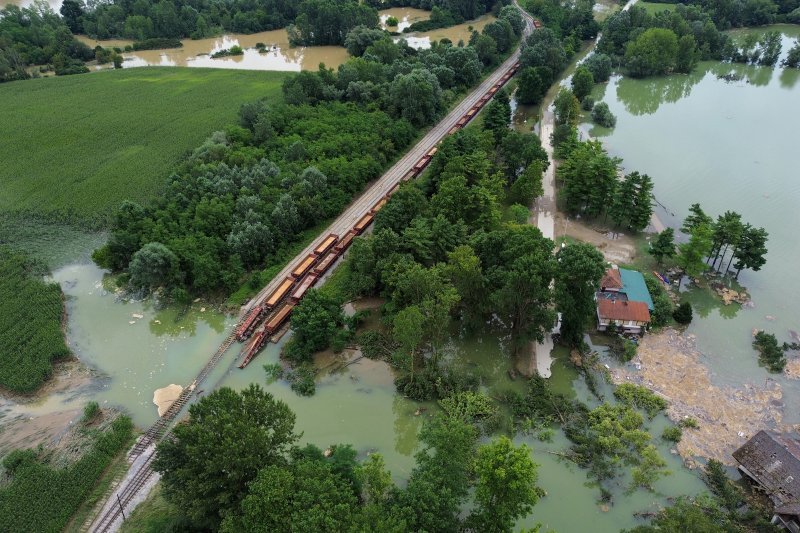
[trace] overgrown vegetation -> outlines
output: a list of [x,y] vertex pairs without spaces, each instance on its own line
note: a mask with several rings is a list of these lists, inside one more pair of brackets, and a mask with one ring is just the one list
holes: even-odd
[[623,383],[615,388],[614,395],[618,400],[627,405],[636,407],[645,411],[650,419],[667,408],[668,404],[663,398],[657,395],[646,387],[629,383]]
[[51,375],[53,362],[69,356],[70,352],[66,345],[61,325],[64,311],[61,290],[58,284],[45,282],[43,278],[48,273],[46,267],[30,259],[22,253],[5,246],[0,246],[0,304],[3,310],[0,314],[0,380],[0,386],[16,392],[27,393],[34,391]]
[[97,73],[86,77],[52,78],[0,85],[0,112],[4,127],[0,131],[0,210],[55,222],[95,227],[107,226],[123,200],[146,202],[165,190],[165,179],[181,157],[202,142],[209,132],[221,127],[234,115],[241,102],[261,97],[280,98],[280,83],[286,77],[285,73],[200,69],[136,68]]
[[759,363],[767,368],[772,373],[781,373],[787,364],[785,352],[790,346],[786,343],[780,346],[774,334],[770,334],[763,331],[759,331],[754,335],[753,346],[759,353]]
[[96,481],[113,458],[131,442],[133,425],[127,416],[119,416],[105,432],[97,434],[92,449],[71,465],[60,468],[53,467],[42,460],[35,450],[18,450],[10,453],[3,460],[3,466],[11,481],[0,489],[0,514],[3,518],[2,529],[6,531],[21,531],[54,532],[61,531],[77,508],[92,489]]

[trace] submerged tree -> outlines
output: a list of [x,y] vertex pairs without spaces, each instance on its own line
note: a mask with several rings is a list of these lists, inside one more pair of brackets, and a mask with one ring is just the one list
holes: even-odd
[[670,228],[665,228],[651,244],[649,252],[656,260],[658,264],[662,263],[663,259],[673,257],[675,254],[674,229]]
[[573,345],[580,343],[587,320],[595,311],[595,304],[594,300],[595,292],[599,289],[600,281],[605,271],[605,260],[603,256],[593,245],[583,243],[566,246],[559,250],[556,256],[558,267],[555,279],[555,300],[558,311],[562,313],[561,335],[564,340]]

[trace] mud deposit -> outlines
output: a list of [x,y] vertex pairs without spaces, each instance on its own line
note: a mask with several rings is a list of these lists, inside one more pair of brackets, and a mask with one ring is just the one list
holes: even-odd
[[643,385],[663,396],[670,402],[668,416],[676,422],[690,416],[699,422],[699,429],[685,429],[677,449],[683,458],[689,460],[696,456],[716,459],[728,465],[734,464],[731,453],[760,429],[767,428],[788,432],[792,427],[783,425],[783,393],[779,383],[759,377],[752,384],[746,383],[739,387],[714,385],[707,367],[703,363],[703,356],[696,347],[694,334],[682,334],[672,328],[659,333],[645,336],[640,343],[637,357],[629,364],[611,373],[616,384],[628,381]]

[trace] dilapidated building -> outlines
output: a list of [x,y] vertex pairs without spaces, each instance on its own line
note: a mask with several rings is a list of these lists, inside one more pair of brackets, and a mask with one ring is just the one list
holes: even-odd
[[740,471],[754,482],[772,500],[774,507],[773,523],[780,524],[794,533],[800,533],[800,443],[799,436],[777,434],[761,430],[732,454],[738,462]]

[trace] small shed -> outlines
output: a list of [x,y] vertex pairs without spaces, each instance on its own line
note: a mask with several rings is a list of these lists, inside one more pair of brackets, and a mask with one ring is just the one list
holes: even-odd
[[761,430],[732,454],[739,464],[739,470],[769,496],[774,505],[773,523],[781,525],[794,533],[800,533],[800,441],[797,436],[778,434]]

